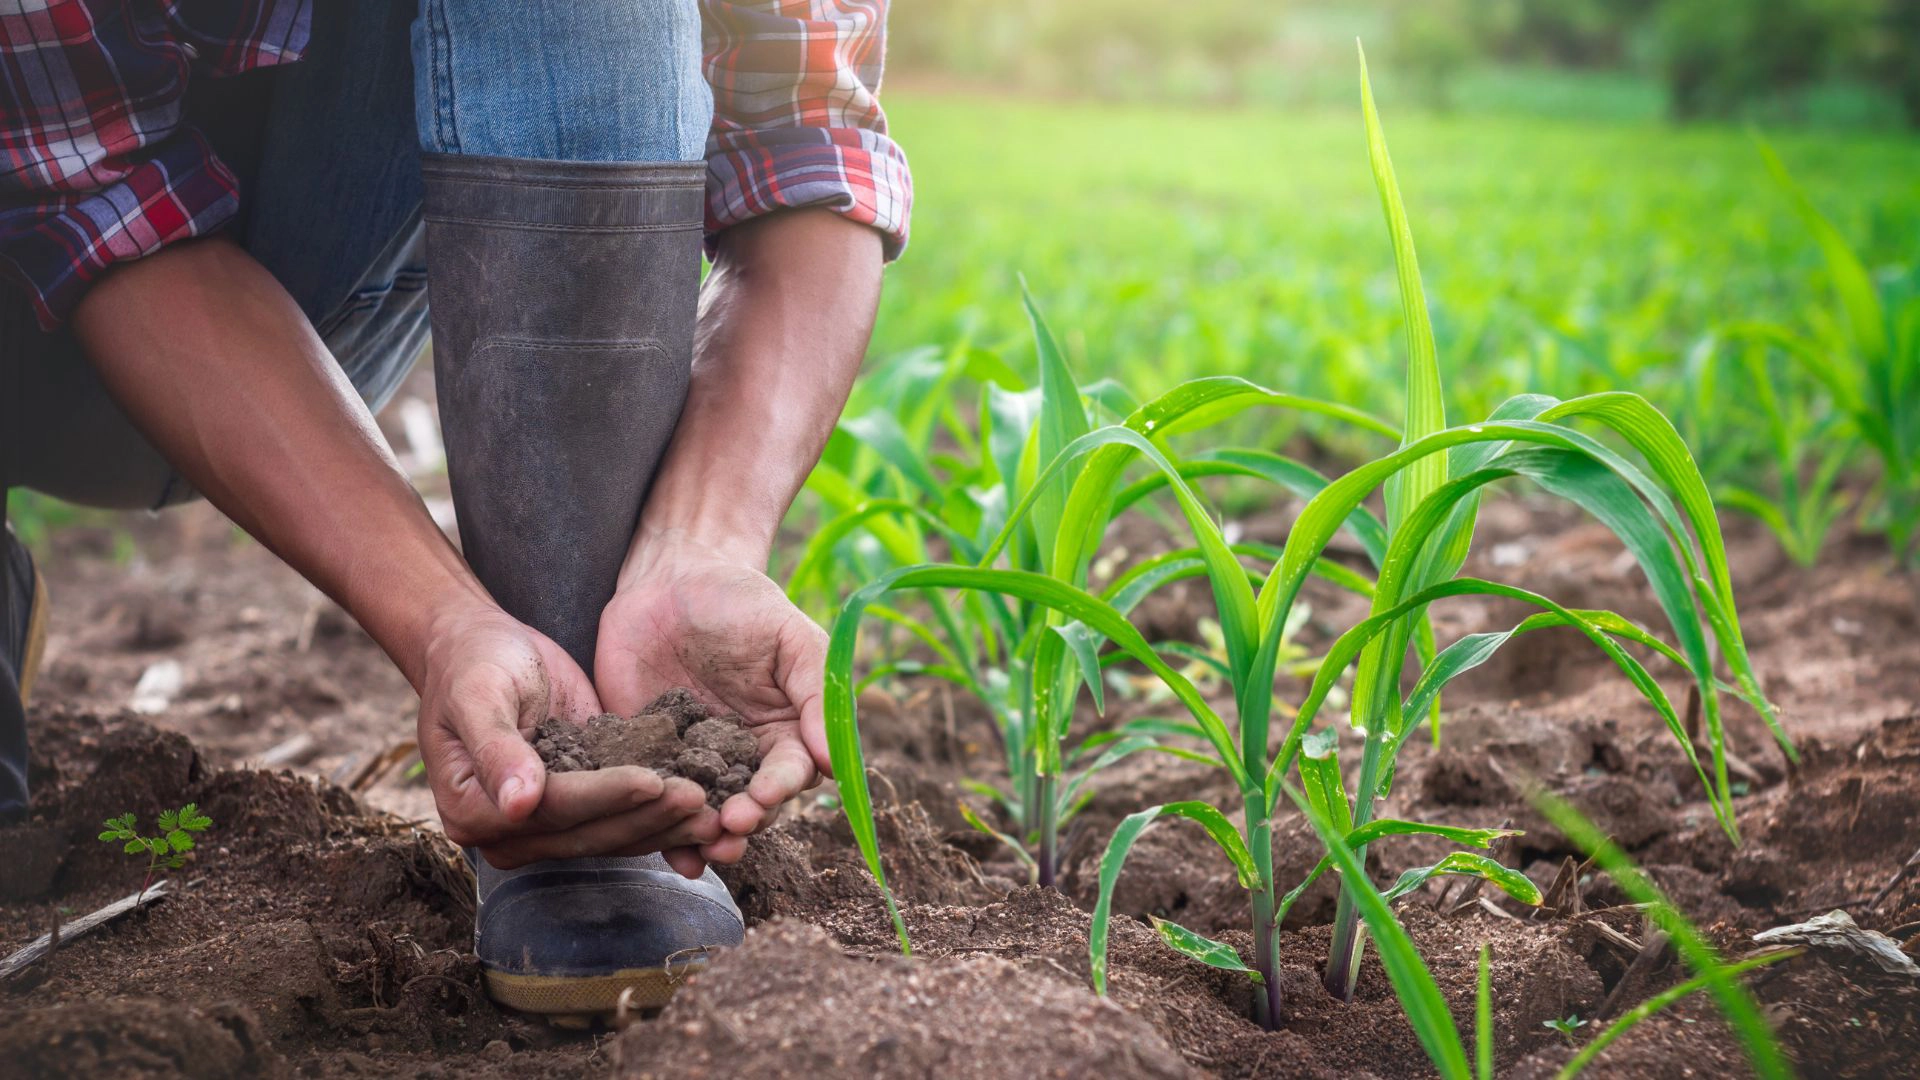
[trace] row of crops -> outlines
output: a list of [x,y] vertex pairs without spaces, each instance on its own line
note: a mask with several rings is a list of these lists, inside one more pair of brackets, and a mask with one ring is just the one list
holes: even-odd
[[[1796,558],[1810,562],[1832,529],[1858,526],[1911,540],[1920,383],[1920,140],[1765,133],[1795,184],[1783,184],[1752,131],[1432,116],[1405,109],[1395,139],[1422,237],[1421,250],[1450,409],[1479,416],[1521,390],[1566,396],[1629,387],[1655,403],[1682,431],[1723,508],[1762,516]],[[1236,374],[1273,387],[1395,415],[1402,404],[1395,279],[1381,261],[1378,221],[1352,112],[1186,111],[897,95],[888,104],[916,166],[915,239],[891,275],[872,354],[883,361],[857,391],[848,415],[906,411],[955,351],[977,354],[971,375],[1021,386],[1035,377],[1015,276],[1031,282],[1077,371],[1147,396],[1199,375]],[[1276,449],[1299,432],[1298,425],[1265,415],[1230,435]],[[1350,458],[1369,449],[1337,429],[1309,429]],[[836,439],[827,460],[843,470],[858,469],[856,440]],[[1797,187],[1839,233],[1808,220]]]
[[[1738,843],[1721,717],[1733,699],[1765,718],[1788,756],[1794,752],[1749,661],[1716,505],[1757,515],[1796,557],[1810,562],[1835,524],[1850,519],[1911,553],[1920,492],[1920,267],[1876,274],[1764,143],[1747,141],[1744,196],[1779,207],[1722,252],[1776,247],[1762,266],[1729,261],[1718,281],[1691,272],[1688,245],[1666,243],[1647,216],[1686,210],[1588,192],[1592,235],[1615,234],[1600,257],[1535,240],[1479,285],[1441,285],[1434,306],[1422,281],[1462,274],[1469,252],[1504,229],[1497,201],[1483,201],[1478,221],[1441,226],[1443,257],[1423,264],[1371,98],[1365,92],[1365,151],[1373,177],[1372,236],[1319,247],[1319,261],[1187,204],[1261,195],[1215,184],[1231,161],[1185,162],[1187,184],[1148,191],[1136,215],[1057,238],[1100,270],[1081,282],[1064,262],[1043,262],[1027,310],[1031,361],[970,304],[1002,289],[960,277],[945,282],[953,310],[924,313],[917,329],[955,344],[898,353],[870,373],[809,486],[817,519],[788,579],[794,596],[831,617],[827,721],[843,807],[875,880],[886,883],[859,741],[858,694],[868,684],[910,675],[949,682],[987,706],[1001,733],[1006,783],[973,782],[967,816],[1048,886],[1061,868],[1061,835],[1108,767],[1136,753],[1169,753],[1222,771],[1239,797],[1226,806],[1186,800],[1138,808],[1107,837],[1088,952],[1094,987],[1104,992],[1111,895],[1133,842],[1158,819],[1185,818],[1202,826],[1246,894],[1252,956],[1168,921],[1155,924],[1169,947],[1258,983],[1254,1020],[1271,1027],[1281,1015],[1278,931],[1291,905],[1324,873],[1343,883],[1324,975],[1328,991],[1348,999],[1369,941],[1442,1076],[1491,1075],[1484,956],[1479,1029],[1464,1038],[1391,904],[1438,875],[1474,876],[1525,905],[1542,902],[1536,884],[1482,852],[1506,832],[1375,816],[1403,746],[1438,732],[1442,690],[1518,636],[1547,627],[1574,627],[1640,691],[1689,760],[1726,834]],[[1482,497],[1517,480],[1579,507],[1614,533],[1649,581],[1665,622],[1655,627],[1463,573]],[[1784,1075],[1784,1064],[1737,972],[1579,815],[1542,792],[1537,804],[1663,924],[1697,975],[1596,1037],[1567,1069],[1575,1073],[1627,1026],[1695,989],[1711,992],[1762,1075]],[[1152,592],[1186,579],[1207,584],[1221,629],[1216,643],[1147,640],[1128,617]],[[1147,673],[1185,713],[1076,733],[1080,701],[1104,714],[1112,668]],[[1363,596],[1368,610],[1314,657],[1292,643],[1308,581]],[[1428,609],[1455,597],[1500,597],[1532,612],[1505,630],[1437,642]],[[1304,882],[1278,880],[1272,855],[1275,817],[1296,807],[1312,824],[1326,855]],[[1364,873],[1369,849],[1408,835],[1439,837],[1458,849],[1380,889]],[[1160,513],[1182,539],[1174,549],[1116,566],[1107,532],[1123,512]],[[1249,543],[1221,524],[1222,509],[1291,500],[1301,507],[1282,545]],[[1658,672],[1679,674],[1702,712],[1707,752],[1699,755]],[[1578,267],[1584,297],[1548,300],[1537,281]],[[1140,277],[1093,262],[1110,242],[1142,256]],[[1078,162],[1088,190],[1048,196],[1101,204],[1114,189]],[[1342,768],[1339,712],[1358,735],[1358,768]],[[1305,697],[1282,701],[1275,689],[1283,670],[1307,678]],[[1319,219],[1310,202],[1293,210],[1309,236],[1343,228]],[[1058,173],[1005,181],[1012,191],[1070,183]],[[902,274],[890,304],[928,306]],[[1065,308],[1081,327],[1063,339],[1049,324]],[[1534,173],[1540,184],[1579,182],[1551,167]],[[1376,257],[1383,213],[1392,260]],[[1078,319],[1120,296],[1118,310]]]

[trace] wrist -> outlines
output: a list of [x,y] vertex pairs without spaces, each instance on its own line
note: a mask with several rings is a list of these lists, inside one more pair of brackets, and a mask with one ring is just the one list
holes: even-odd
[[685,562],[726,563],[763,571],[770,556],[772,538],[770,530],[761,530],[739,521],[728,521],[716,516],[667,519],[643,517],[618,578],[617,589],[623,590],[650,576],[657,575]]
[[477,581],[454,578],[423,596],[418,594],[403,597],[399,606],[403,612],[387,618],[380,613],[355,613],[356,617],[382,647],[416,691],[421,690],[442,648],[463,636],[477,622],[505,615]]

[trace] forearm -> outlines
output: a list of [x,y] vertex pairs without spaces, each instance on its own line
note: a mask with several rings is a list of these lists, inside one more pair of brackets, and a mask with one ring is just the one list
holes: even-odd
[[90,291],[74,313],[73,327],[110,392],[140,430],[207,499],[354,615],[418,688],[424,673],[426,642],[436,616],[489,601],[395,463],[364,405],[292,299],[253,258],[223,239],[178,245],[114,272]]
[[733,228],[723,234],[713,269],[703,290],[693,372],[687,403],[643,514],[622,583],[643,568],[648,550],[666,539],[688,540],[748,565],[764,566],[781,520],[833,430],[864,356],[878,298],[882,266],[881,235],[821,209],[774,214]]

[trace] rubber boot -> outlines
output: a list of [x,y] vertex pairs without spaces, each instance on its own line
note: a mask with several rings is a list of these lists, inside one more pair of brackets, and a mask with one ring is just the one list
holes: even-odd
[[[613,589],[646,493],[684,402],[690,371],[700,266],[705,165],[581,163],[427,154],[423,169],[435,373],[462,547],[482,582],[509,613],[553,638],[591,675],[599,616]],[[658,1007],[710,948],[739,943],[744,921],[711,869],[699,882],[682,879],[661,857],[554,860],[499,872],[469,850],[478,883],[475,947],[491,994],[504,1005],[576,1024],[629,1007]]]
[[[31,696],[34,677],[44,651],[47,615],[45,589],[29,552],[8,526],[0,523],[0,827],[24,819],[29,809],[28,756],[25,710]],[[4,503],[5,492],[0,489],[0,504]]]
[[554,638],[591,676],[599,615],[610,597],[648,488],[686,398],[699,283],[705,168],[699,163],[643,164],[585,163],[431,154],[423,156],[434,370],[461,541],[468,562],[505,611]]

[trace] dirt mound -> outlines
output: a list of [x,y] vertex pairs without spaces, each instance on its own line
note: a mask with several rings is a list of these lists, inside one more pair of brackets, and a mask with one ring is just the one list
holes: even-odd
[[80,1002],[30,1009],[0,1029],[0,1075],[19,1077],[177,1077],[186,1080],[242,1080],[286,1075],[285,1062],[267,1046],[267,1041],[249,1010],[232,1005],[200,1008],[158,999],[121,999],[110,1005]]
[[35,785],[32,820],[19,828],[59,839],[53,869],[36,899],[0,902],[0,952],[136,890],[145,864],[96,839],[103,817],[130,809],[150,823],[155,809],[194,801],[213,821],[187,866],[174,874],[165,898],[83,937],[63,941],[52,955],[0,988],[0,1076],[261,1076],[395,1071],[393,1055],[425,1052],[485,1069],[521,1049],[514,1076],[579,1076],[593,1052],[591,1044],[558,1043],[542,1029],[499,1011],[486,999],[471,949],[473,886],[462,858],[437,832],[361,809],[342,789],[283,773],[207,769],[190,742],[140,721],[35,710],[29,717]]
[[[1180,1078],[1194,1072],[1144,1020],[1069,979],[1027,971],[991,955],[863,959],[847,956],[817,927],[781,922],[755,928],[740,948],[724,954],[680,992],[658,1019],[626,1030],[615,1049],[619,1075],[637,1077],[778,1077],[810,1075],[916,1078],[934,1076],[987,1080],[1015,1076]],[[1017,979],[1020,994],[1007,992]]]
[[593,716],[582,726],[552,717],[539,723],[534,744],[550,772],[570,772],[632,765],[652,769],[664,777],[684,777],[700,785],[707,793],[707,802],[717,809],[730,796],[745,791],[762,758],[756,739],[737,714],[716,714],[695,700],[689,690],[675,689],[659,697],[640,714],[627,718],[608,713]]

